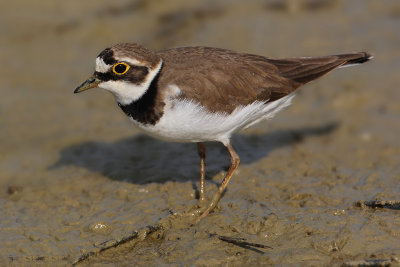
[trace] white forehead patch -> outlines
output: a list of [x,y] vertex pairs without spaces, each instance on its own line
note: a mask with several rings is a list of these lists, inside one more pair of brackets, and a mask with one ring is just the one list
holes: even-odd
[[97,57],[96,60],[96,65],[95,69],[97,73],[98,72],[104,73],[108,72],[111,67],[113,66],[111,65],[109,65],[104,62],[102,58]]

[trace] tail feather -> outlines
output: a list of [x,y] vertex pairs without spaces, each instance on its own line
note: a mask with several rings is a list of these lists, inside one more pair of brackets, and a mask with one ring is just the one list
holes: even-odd
[[336,57],[342,58],[346,60],[346,63],[343,65],[352,64],[361,64],[368,61],[374,57],[370,54],[366,52],[358,52],[360,53],[350,54],[339,55]]
[[331,71],[337,68],[344,67],[361,64],[370,60],[372,57],[369,53],[365,52],[358,52],[360,53],[345,54],[329,56],[320,57],[304,58],[286,59],[276,60],[270,60],[270,63],[274,64],[278,68],[280,73],[283,77],[287,78],[300,85],[307,83],[322,76]]
[[356,65],[364,63],[368,61],[374,57],[370,54],[366,52],[359,52],[361,53],[346,55],[338,55],[340,56],[344,56],[359,55],[359,57],[355,57],[357,58],[347,60],[344,64],[339,67],[339,68],[344,67]]

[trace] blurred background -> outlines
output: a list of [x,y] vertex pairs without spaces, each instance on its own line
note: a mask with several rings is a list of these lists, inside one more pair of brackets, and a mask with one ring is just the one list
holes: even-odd
[[[0,235],[0,256],[17,259],[27,255],[56,255],[70,259],[104,237],[86,228],[97,221],[105,221],[112,226],[114,235],[155,222],[161,212],[173,206],[185,206],[190,199],[194,199],[199,169],[195,146],[191,144],[168,144],[142,136],[121,112],[110,94],[99,89],[75,96],[72,91],[93,73],[95,57],[105,48],[119,42],[135,42],[153,50],[196,45],[219,47],[277,58],[282,57],[316,56],[363,51],[371,52],[376,57],[370,62],[356,67],[339,70],[301,89],[292,106],[271,122],[263,122],[233,140],[244,160],[241,176],[256,177],[267,184],[267,179],[283,182],[278,176],[273,176],[272,169],[287,177],[306,172],[312,165],[318,172],[312,178],[331,177],[324,170],[336,170],[338,176],[355,178],[330,197],[349,206],[354,200],[374,198],[384,191],[389,197],[398,194],[400,111],[400,1],[392,0],[248,0],[197,1],[193,0],[144,0],[30,1],[4,1],[0,11],[0,82],[0,204],[2,213],[0,227],[5,230]],[[209,182],[218,182],[215,176],[229,161],[223,149],[211,144],[208,171]],[[299,143],[306,135],[311,137],[296,153],[286,147]],[[160,190],[166,195],[162,202],[159,197]],[[298,166],[296,160],[303,160],[304,166]],[[292,169],[289,175],[285,170],[289,165]],[[340,125],[332,131],[330,124]],[[138,192],[151,192],[142,196]],[[366,178],[375,173],[374,179]],[[371,186],[361,189],[355,186]]]

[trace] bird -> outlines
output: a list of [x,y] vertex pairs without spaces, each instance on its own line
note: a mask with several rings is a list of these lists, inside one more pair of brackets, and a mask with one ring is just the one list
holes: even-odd
[[[240,52],[220,48],[200,46],[173,48],[154,52],[136,43],[119,43],[103,50],[96,58],[95,70],[92,76],[75,89],[73,93],[79,93],[97,87],[112,92],[118,105],[125,115],[129,117],[133,124],[149,135],[156,138],[172,142],[189,142],[196,143],[200,162],[199,208],[189,214],[203,218],[214,210],[240,162],[240,158],[230,141],[233,134],[266,119],[270,119],[283,109],[289,106],[299,87],[322,76],[335,69],[363,63],[371,59],[372,55],[366,52],[362,52],[324,56],[275,59],[259,55]],[[226,147],[230,155],[230,167],[211,200],[207,202],[205,191],[205,163],[206,153],[205,142],[220,142]]]

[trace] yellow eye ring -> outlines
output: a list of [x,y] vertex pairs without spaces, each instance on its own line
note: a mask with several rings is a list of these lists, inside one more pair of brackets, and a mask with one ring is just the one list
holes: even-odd
[[113,73],[118,75],[122,75],[126,73],[129,69],[131,67],[127,64],[122,62],[115,64],[112,69]]

